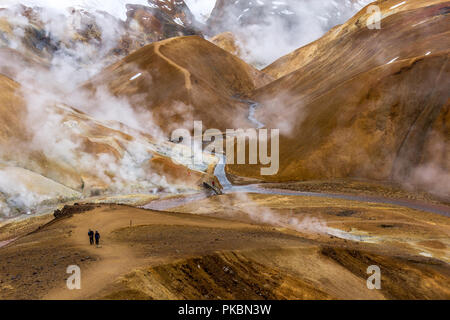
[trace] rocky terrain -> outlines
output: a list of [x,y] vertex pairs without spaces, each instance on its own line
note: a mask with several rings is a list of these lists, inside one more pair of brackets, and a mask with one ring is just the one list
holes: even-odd
[[[360,202],[287,196],[265,196],[251,195],[245,200],[240,196],[224,195],[161,212],[114,205],[96,205],[91,211],[75,210],[68,216],[54,220],[43,225],[44,221],[30,221],[28,227],[16,223],[24,231],[41,227],[0,249],[1,260],[0,295],[2,299],[266,299],[449,299],[448,237],[449,233],[448,218],[389,205],[370,205]],[[65,287],[66,267],[73,264],[79,265],[83,273],[81,290],[69,290]],[[382,269],[382,290],[368,290],[366,286],[366,268],[374,263]],[[99,228],[102,233],[101,248],[89,246],[86,231],[90,228]],[[279,223],[284,215],[304,222],[285,227]],[[278,221],[263,220],[263,215],[269,210]],[[11,226],[2,226],[0,231],[6,234]],[[343,230],[334,235],[332,230]]]

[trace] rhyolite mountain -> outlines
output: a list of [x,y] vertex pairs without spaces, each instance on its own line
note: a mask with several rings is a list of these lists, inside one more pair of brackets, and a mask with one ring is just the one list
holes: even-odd
[[450,194],[449,178],[450,136],[449,100],[450,96],[449,34],[450,26],[449,1],[427,1],[415,0],[396,7],[399,1],[378,1],[374,3],[380,6],[383,17],[380,30],[372,30],[366,27],[369,14],[364,9],[346,23],[329,31],[324,37],[280,59],[263,70],[278,79],[252,93],[251,98],[259,103],[255,117],[269,128],[280,128],[280,171],[274,176],[260,176],[259,166],[228,166],[229,173],[270,181],[314,180],[349,177],[401,182],[406,186],[420,186],[424,189],[446,197]]

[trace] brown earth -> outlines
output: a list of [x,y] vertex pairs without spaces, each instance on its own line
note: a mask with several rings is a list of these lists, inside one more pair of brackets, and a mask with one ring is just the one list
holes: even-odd
[[282,189],[305,192],[332,193],[339,194],[380,197],[388,199],[417,200],[425,203],[442,204],[449,205],[449,203],[426,192],[416,192],[406,190],[402,185],[389,182],[382,182],[361,180],[341,179],[334,179],[336,180],[324,181],[301,181],[282,183],[265,183],[261,185],[263,188],[276,189]]
[[[166,213],[116,205],[86,205],[62,208],[54,221],[47,216],[0,225],[0,298],[5,299],[308,299],[450,299],[449,218],[426,212],[385,204],[327,198],[253,194],[227,194],[186,203]],[[148,45],[108,68],[83,87],[94,92],[105,85],[115,96],[127,98],[136,110],[151,110],[165,133],[200,119],[206,128],[250,128],[246,98],[260,102],[255,117],[268,127],[281,129],[280,170],[275,176],[260,176],[259,166],[227,166],[228,173],[240,181],[313,181],[306,183],[287,183],[285,188],[297,190],[324,190],[403,197],[448,203],[449,141],[449,82],[448,1],[409,1],[394,11],[390,9],[397,1],[377,1],[384,13],[381,30],[367,30],[365,23],[368,17],[364,10],[342,26],[336,27],[321,39],[276,62],[265,70],[268,76],[211,43],[197,36],[175,38]],[[100,193],[108,184],[87,168],[73,167],[38,150],[26,154],[32,135],[25,120],[25,102],[17,82],[0,74],[0,137],[3,161],[15,161],[20,174],[35,177],[27,180],[31,186],[48,185],[47,178],[77,192]],[[79,125],[80,152],[91,155],[108,154],[117,161],[127,152],[127,145],[136,140],[155,145],[152,137],[115,130],[68,106],[57,104],[48,107],[65,120]],[[164,174],[171,183],[183,183],[195,188],[205,179],[213,179],[211,166],[204,172],[191,171],[148,149],[154,157],[145,163],[146,169]],[[352,182],[337,183],[336,179],[349,177],[380,181],[396,181],[409,187],[412,192]],[[82,290],[69,291],[65,285],[67,266],[76,264],[82,268]],[[382,272],[382,290],[368,290],[366,284],[368,265],[380,265]],[[98,229],[102,235],[100,247],[88,246],[87,229]],[[39,62],[25,55],[22,59],[25,66]],[[415,188],[421,188],[438,197],[415,193]],[[49,41],[45,54],[54,49]],[[102,172],[112,179],[114,171]],[[13,77],[15,70],[5,70]],[[5,31],[9,26],[0,21]]]
[[[0,295],[1,299],[91,299],[95,298],[118,299],[383,299],[448,299],[450,275],[447,253],[449,228],[448,218],[393,206],[374,206],[361,203],[351,203],[334,199],[327,200],[310,198],[250,195],[251,201],[233,200],[227,195],[210,198],[175,210],[187,212],[194,210],[200,214],[157,212],[116,205],[98,205],[91,211],[77,213],[54,221],[0,249],[1,266]],[[376,241],[352,241],[306,230],[298,231],[249,219],[248,211],[264,206],[281,215],[289,213],[294,207],[297,217],[304,215],[324,219],[329,225],[344,230],[350,226],[369,233]],[[82,289],[70,291],[65,288],[66,267],[74,264],[80,266],[82,274]],[[380,265],[382,272],[382,290],[367,290],[365,269],[372,264]],[[88,244],[87,233],[88,228],[101,231],[101,246],[97,248]],[[355,210],[353,215],[334,215],[345,210]],[[433,258],[421,256],[420,252],[431,252]],[[394,232],[390,228],[379,226],[393,224]]]
[[48,72],[49,65],[48,62],[36,55],[31,54],[26,52],[21,52],[17,50],[3,47],[4,48],[0,48],[0,73],[12,79],[17,79],[18,75],[23,74],[24,70],[30,69],[36,72]]

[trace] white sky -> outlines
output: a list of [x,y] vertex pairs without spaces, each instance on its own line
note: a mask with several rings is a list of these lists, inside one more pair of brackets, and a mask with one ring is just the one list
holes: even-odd
[[[80,7],[90,9],[92,8],[102,10],[107,12],[114,16],[124,20],[126,19],[126,13],[125,4],[137,4],[146,5],[148,4],[147,0],[0,0],[0,7],[5,7],[20,3],[29,6],[34,6],[49,7],[64,12],[65,8],[70,7]],[[215,4],[215,0],[184,0],[198,20],[204,22],[211,12]]]

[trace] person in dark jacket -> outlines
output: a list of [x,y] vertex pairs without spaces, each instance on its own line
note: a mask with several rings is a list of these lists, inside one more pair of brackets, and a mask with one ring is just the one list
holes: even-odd
[[89,236],[90,244],[91,245],[95,244],[94,243],[94,233],[93,231],[89,229],[88,236]]
[[97,246],[99,245],[100,235],[98,231],[96,231],[95,234],[95,242]]

